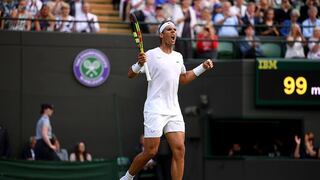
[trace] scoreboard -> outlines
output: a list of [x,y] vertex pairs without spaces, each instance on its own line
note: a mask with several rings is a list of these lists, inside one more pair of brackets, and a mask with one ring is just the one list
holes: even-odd
[[255,93],[256,105],[263,106],[320,106],[320,60],[296,59],[266,59],[260,58],[256,60],[256,88]]

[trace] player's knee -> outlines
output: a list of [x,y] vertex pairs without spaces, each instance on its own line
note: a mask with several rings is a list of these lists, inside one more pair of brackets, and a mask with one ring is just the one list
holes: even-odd
[[149,158],[152,158],[157,154],[158,150],[157,148],[148,148],[144,149],[144,155]]
[[185,154],[185,147],[182,143],[182,145],[178,145],[174,147],[172,151],[173,151],[173,156],[176,158],[184,158]]

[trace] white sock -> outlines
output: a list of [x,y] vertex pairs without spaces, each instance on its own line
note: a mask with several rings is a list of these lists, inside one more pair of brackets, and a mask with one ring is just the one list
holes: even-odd
[[128,170],[126,173],[120,180],[133,180],[134,176],[132,176],[129,172]]

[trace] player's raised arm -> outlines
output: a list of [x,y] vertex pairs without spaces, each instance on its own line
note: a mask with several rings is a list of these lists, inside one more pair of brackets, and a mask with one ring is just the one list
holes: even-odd
[[180,75],[180,81],[179,79],[180,84],[187,84],[194,80],[197,76],[199,76],[206,71],[212,69],[214,66],[214,64],[212,60],[208,59],[202,63],[198,66],[192,70],[187,71],[186,73]]
[[139,53],[138,57],[138,61],[129,68],[128,74],[128,78],[131,78],[129,79],[136,77],[140,72],[144,64],[147,60],[145,53],[141,52],[143,53]]

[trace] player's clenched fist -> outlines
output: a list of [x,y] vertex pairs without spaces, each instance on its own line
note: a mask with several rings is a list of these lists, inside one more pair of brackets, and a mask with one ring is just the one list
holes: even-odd
[[205,68],[207,70],[212,69],[214,66],[214,64],[212,60],[211,59],[207,59],[207,60],[203,62],[203,68]]
[[141,52],[140,54],[139,52],[138,59],[138,64],[141,66],[143,66],[146,61],[147,61],[147,57],[146,57],[145,53]]

